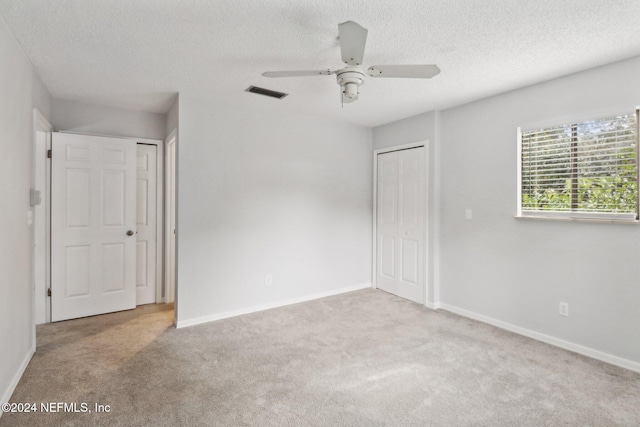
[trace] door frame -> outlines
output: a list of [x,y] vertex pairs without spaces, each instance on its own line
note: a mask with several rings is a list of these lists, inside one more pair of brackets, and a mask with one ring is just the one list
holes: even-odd
[[[32,182],[31,189],[36,189],[38,184],[36,180],[38,167],[44,167],[44,186],[40,190],[40,204],[44,209],[36,211],[35,206],[29,206],[33,213],[32,254],[32,292],[33,325],[51,322],[50,299],[47,295],[47,290],[50,286],[50,203],[51,163],[47,156],[47,151],[51,149],[51,135],[54,129],[51,124],[38,109],[33,108],[33,145]],[[45,241],[44,250],[44,257],[40,258],[36,257],[36,241]],[[47,132],[47,139],[44,147],[38,147],[37,132]],[[39,269],[44,269],[44,283],[37,283],[35,272]],[[40,215],[44,215],[44,228],[36,229],[35,224],[41,221]],[[44,308],[44,322],[38,320],[39,315]]]
[[[164,278],[163,270],[164,228],[164,186],[162,185],[164,174],[164,141],[160,139],[141,138],[79,132],[65,131],[56,131],[61,133],[130,139],[138,143],[155,145],[157,148],[156,156],[157,168],[156,175],[157,183],[156,187],[158,203],[156,207],[157,211],[156,250],[156,303],[160,303],[164,302],[163,298]],[[50,288],[50,249],[51,245],[50,236],[50,219],[51,214],[50,210],[51,192],[50,188],[51,178],[51,171],[50,160],[47,158],[46,167],[46,194],[41,195],[46,204],[46,235],[44,236],[47,240],[46,273],[47,287]],[[35,143],[35,132],[36,126],[51,126],[47,120],[34,108],[34,149],[33,180],[35,180]],[[46,308],[46,323],[51,323],[50,297],[47,297]],[[37,296],[34,282],[33,306],[34,310],[33,315],[35,324],[37,314],[35,309]],[[51,148],[51,141],[49,137],[47,150]],[[34,234],[34,243],[36,238],[40,238]],[[51,133],[55,129],[51,127]]]
[[372,288],[377,289],[377,282],[376,284],[377,274],[377,210],[378,176],[378,155],[396,151],[400,151],[420,147],[424,147],[424,174],[425,207],[424,212],[424,229],[422,238],[424,239],[423,272],[424,282],[423,284],[424,288],[422,305],[429,306],[429,285],[428,269],[430,256],[428,239],[429,233],[429,209],[430,205],[429,190],[429,153],[429,140],[423,140],[417,142],[378,149],[373,151],[373,204],[372,245],[373,249],[372,254]]
[[[165,141],[166,147],[164,184],[166,197],[165,204],[165,222],[164,259],[165,272],[164,281],[166,285],[165,290],[164,301],[167,303],[175,302],[177,298],[177,232],[177,148],[178,138],[177,129],[173,129],[169,134]],[[171,237],[172,228],[176,234],[172,258]],[[171,200],[171,194],[168,187],[173,183],[174,201]],[[169,276],[173,270],[173,286]],[[174,307],[175,318],[177,319],[177,307]],[[171,225],[171,218],[175,220]],[[169,267],[173,264],[173,268]]]

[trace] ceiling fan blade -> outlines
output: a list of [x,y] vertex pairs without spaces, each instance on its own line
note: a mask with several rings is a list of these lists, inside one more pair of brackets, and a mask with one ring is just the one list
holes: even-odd
[[372,77],[401,78],[431,78],[440,73],[440,68],[436,65],[431,64],[427,65],[375,65],[368,68],[367,74]]
[[272,71],[263,73],[262,76],[267,77],[275,78],[284,77],[297,77],[308,76],[325,75],[329,75],[334,73],[329,70],[303,70],[301,71]]
[[353,21],[348,21],[343,23],[339,24],[339,36],[342,60],[348,65],[357,66],[362,65],[368,30]]

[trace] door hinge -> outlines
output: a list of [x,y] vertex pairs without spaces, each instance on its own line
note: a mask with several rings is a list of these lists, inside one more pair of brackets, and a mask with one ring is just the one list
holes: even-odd
[[47,296],[51,297],[52,293],[51,288],[48,288],[47,292]]
[[48,150],[47,151],[47,158],[52,158],[52,150],[50,149]]

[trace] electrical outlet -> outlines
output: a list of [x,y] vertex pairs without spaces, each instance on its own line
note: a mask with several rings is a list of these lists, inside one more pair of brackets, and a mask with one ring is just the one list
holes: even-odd
[[472,209],[468,208],[466,209],[465,210],[465,219],[468,220],[472,220]]
[[267,274],[265,277],[265,285],[267,286],[271,286],[273,283],[273,279],[272,274]]
[[569,304],[565,302],[560,302],[559,305],[559,314],[562,316],[568,317],[569,315]]

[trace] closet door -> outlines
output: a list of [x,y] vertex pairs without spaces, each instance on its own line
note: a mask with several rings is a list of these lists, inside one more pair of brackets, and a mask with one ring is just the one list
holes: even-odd
[[136,245],[136,305],[156,303],[156,251],[157,229],[157,158],[156,153],[157,149],[156,145],[137,144],[137,179],[136,196],[137,200],[136,217],[137,240]]
[[425,214],[424,161],[424,147],[379,154],[377,161],[377,262],[376,283],[378,288],[418,303],[424,303],[425,226],[424,221]]

